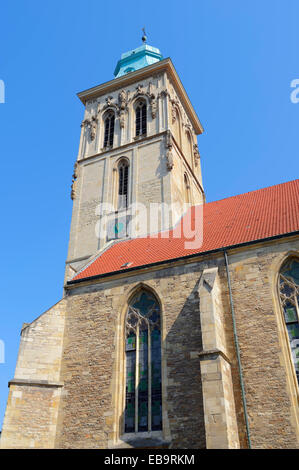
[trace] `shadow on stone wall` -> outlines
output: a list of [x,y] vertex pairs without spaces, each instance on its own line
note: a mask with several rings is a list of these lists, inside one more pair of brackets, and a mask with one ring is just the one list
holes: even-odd
[[[202,388],[200,372],[200,361],[197,353],[202,350],[201,332],[199,310],[198,283],[197,281],[191,293],[186,299],[167,335],[164,347],[167,355],[167,362],[168,382],[167,393],[168,417],[170,426],[171,434],[173,438],[172,447],[197,448],[205,448],[206,443],[205,434]],[[173,305],[166,306],[171,310],[175,307],[176,301]]]

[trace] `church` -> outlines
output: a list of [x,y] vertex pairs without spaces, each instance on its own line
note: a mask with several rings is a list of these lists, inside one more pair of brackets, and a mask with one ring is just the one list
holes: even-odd
[[148,45],[144,35],[142,46],[121,55],[112,80],[77,94],[84,107],[78,156],[74,166],[71,194],[73,209],[62,299],[30,323],[23,324],[15,373],[9,384],[9,393],[0,444],[0,448],[87,448],[110,449],[130,448],[165,449],[282,449],[299,448],[299,320],[299,179],[213,202],[206,202],[197,139],[203,128],[170,58],[163,59],[159,49]]

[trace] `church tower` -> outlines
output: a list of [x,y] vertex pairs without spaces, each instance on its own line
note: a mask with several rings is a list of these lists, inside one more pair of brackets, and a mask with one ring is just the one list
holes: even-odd
[[147,44],[145,35],[143,45],[122,55],[115,68],[113,80],[79,93],[79,97],[85,108],[84,118],[81,125],[81,135],[77,160],[75,164],[71,196],[74,201],[66,273],[66,280],[71,279],[92,257],[117,239],[132,238],[167,229],[175,225],[186,209],[186,204],[193,205],[204,202],[200,157],[197,144],[197,135],[202,133],[203,129],[170,59],[164,59],[158,49]]

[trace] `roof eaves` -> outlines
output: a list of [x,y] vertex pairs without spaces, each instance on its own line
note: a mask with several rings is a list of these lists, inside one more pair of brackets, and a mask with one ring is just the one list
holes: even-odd
[[299,230],[296,231],[279,234],[272,236],[259,239],[252,240],[245,242],[233,245],[223,246],[210,250],[201,252],[193,253],[189,255],[182,256],[165,260],[161,260],[153,263],[136,266],[129,268],[91,276],[75,280],[71,280],[66,283],[66,288],[71,285],[107,277],[117,275],[126,272],[126,273],[156,266],[174,262],[181,260],[195,258],[201,256],[212,254],[226,250],[230,250],[243,247],[252,245],[257,243],[271,241],[277,239],[283,238],[289,236],[299,235]]

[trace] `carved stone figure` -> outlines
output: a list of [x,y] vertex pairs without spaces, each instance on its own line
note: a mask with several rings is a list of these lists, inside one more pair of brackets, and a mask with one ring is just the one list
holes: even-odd
[[124,128],[125,124],[125,113],[127,110],[128,99],[127,94],[125,90],[121,90],[118,96],[119,103],[118,107],[118,111],[120,122],[120,127],[123,128]]
[[179,108],[182,112],[180,105],[180,104],[177,98],[171,98],[171,95],[169,95],[170,97],[170,101],[172,105],[171,111],[172,117],[172,123],[174,123],[176,121],[177,117],[177,111]]
[[137,94],[144,94],[144,91],[142,89],[142,85],[139,84],[136,88],[137,92]]
[[122,110],[126,109],[127,105],[127,95],[125,91],[126,90],[122,90],[119,94],[118,99],[119,97],[119,106],[121,110]]
[[92,117],[90,123],[90,137],[92,141],[95,139],[96,134],[97,124],[98,120],[97,117],[93,116]]
[[174,165],[173,156],[171,151],[167,150],[166,155],[166,165],[168,170],[171,171]]
[[156,117],[157,109],[157,103],[155,97],[155,95],[150,101],[151,106],[151,110],[152,118],[154,119]]
[[78,164],[79,163],[75,162],[74,167],[74,169],[72,177],[71,194],[71,199],[74,200],[76,196],[76,182],[78,175]]
[[106,107],[113,105],[112,101],[113,97],[112,96],[108,96],[106,99]]
[[200,156],[198,148],[198,145],[196,144],[193,145],[193,149],[194,155],[195,164],[197,167],[200,160]]
[[123,110],[121,110],[119,114],[119,120],[121,129],[122,128],[124,128],[125,124],[125,111]]
[[161,89],[159,96],[164,97],[168,96],[169,98],[170,96],[170,95],[167,89],[163,89],[162,91]]
[[166,137],[166,150],[167,148],[166,155],[166,165],[168,170],[171,171],[174,165],[174,161],[172,153],[172,147],[173,147],[171,131],[169,130],[167,130]]
[[151,114],[153,119],[156,117],[157,107],[156,97],[154,93],[152,91],[152,83],[150,82],[148,86],[147,96],[149,97],[150,104],[151,110]]
[[90,139],[93,141],[95,137],[96,133],[97,125],[98,120],[96,116],[92,116],[91,119],[86,119],[82,121],[81,126],[82,127],[88,127],[90,132]]
[[171,108],[172,116],[172,123],[175,123],[177,116],[177,112],[174,102],[172,102],[172,110]]
[[190,131],[191,134],[192,132],[192,127],[190,122],[186,116],[185,117],[185,121],[184,119],[183,125],[186,129]]

